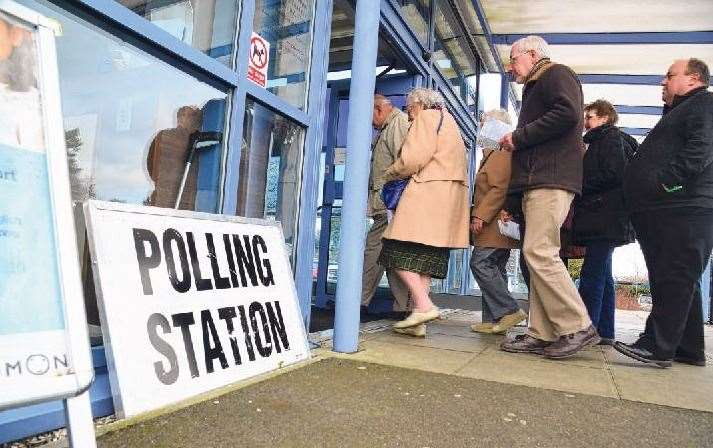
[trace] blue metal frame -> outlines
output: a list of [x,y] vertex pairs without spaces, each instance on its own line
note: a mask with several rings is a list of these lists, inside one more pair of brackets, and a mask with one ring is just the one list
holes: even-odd
[[659,116],[663,114],[663,107],[659,106],[638,106],[618,105],[614,106],[618,113],[623,114],[630,114],[653,115],[659,115]]
[[649,128],[630,128],[624,127],[619,129],[623,130],[622,131],[630,135],[640,136],[644,136],[648,134],[651,129]]
[[[131,44],[137,46],[143,50],[197,77],[216,86],[216,80],[221,81],[219,85],[224,89],[228,86],[237,86],[240,81],[239,74],[219,61],[180,41],[176,38],[117,2],[103,0],[49,0],[61,7],[93,23],[101,22],[102,28],[111,27],[109,31]],[[255,4],[250,0],[245,0],[241,12],[245,10],[248,3]]]
[[[694,32],[635,32],[613,33],[551,33],[537,34],[542,37],[551,45],[593,45],[616,44],[708,44],[713,43],[713,31],[698,31]],[[491,34],[492,44],[510,45],[519,39],[527,36],[527,34]]]
[[466,134],[474,138],[476,125],[472,116],[467,113],[468,108],[462,97],[454,92],[453,88],[449,82],[437,68],[432,65],[431,61],[424,60],[424,55],[430,55],[431,51],[425,47],[417,38],[401,14],[396,4],[391,0],[381,0],[381,25],[385,32],[396,45],[409,64],[421,75],[434,82],[436,87],[443,95],[454,117]]
[[[480,25],[485,35],[486,41],[487,41],[492,55],[498,67],[499,71],[503,77],[507,76],[502,62],[493,42],[492,33],[483,8],[481,4],[480,0],[472,0]],[[518,103],[515,93],[510,85],[508,94],[514,107],[516,107]]]
[[332,0],[315,0],[315,11],[327,11],[322,14],[314,14],[313,21],[312,57],[310,67],[310,78],[308,98],[308,115],[309,119],[303,154],[303,176],[301,186],[295,264],[295,283],[305,326],[308,330],[311,312],[312,292],[312,267],[315,248],[315,226],[317,217],[319,178],[320,160],[327,95],[327,77],[329,53],[329,37],[331,33]]

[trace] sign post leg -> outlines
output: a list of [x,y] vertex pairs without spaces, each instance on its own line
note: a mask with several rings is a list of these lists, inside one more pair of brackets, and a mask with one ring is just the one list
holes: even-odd
[[65,399],[64,404],[67,426],[69,442],[69,446],[73,448],[96,448],[95,433],[89,393],[90,392],[86,391],[77,396]]

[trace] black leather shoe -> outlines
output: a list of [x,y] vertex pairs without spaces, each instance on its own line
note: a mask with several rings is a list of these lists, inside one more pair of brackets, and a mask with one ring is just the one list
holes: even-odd
[[685,356],[680,355],[676,355],[673,359],[675,362],[696,366],[705,367],[706,365],[706,360],[705,358],[701,359],[693,358]]
[[661,368],[666,368],[672,366],[672,361],[669,359],[657,359],[653,353],[646,349],[622,343],[617,341],[613,344],[614,349],[626,356],[627,356],[641,362],[657,366]]

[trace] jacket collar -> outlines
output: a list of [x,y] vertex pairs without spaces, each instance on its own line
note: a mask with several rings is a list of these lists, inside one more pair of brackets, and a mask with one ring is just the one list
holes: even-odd
[[707,91],[707,86],[703,86],[693,89],[684,95],[676,95],[673,99],[671,105],[665,105],[663,110],[663,114],[665,114],[690,98],[702,92]]
[[523,85],[530,83],[535,81],[541,77],[544,72],[555,64],[551,62],[550,58],[542,58],[534,65],[524,80]]
[[615,126],[611,124],[607,123],[587,131],[583,137],[585,143],[589,144],[603,137],[606,133],[615,128]]
[[379,129],[382,130],[387,127],[390,122],[398,115],[402,112],[397,108],[395,106],[386,119],[383,125],[383,126]]

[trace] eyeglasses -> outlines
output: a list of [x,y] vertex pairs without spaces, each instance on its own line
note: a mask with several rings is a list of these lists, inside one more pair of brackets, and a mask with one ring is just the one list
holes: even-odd
[[530,52],[530,50],[526,51],[525,51],[513,56],[511,55],[509,58],[508,64],[510,65],[515,62],[516,59],[520,56],[526,54]]

